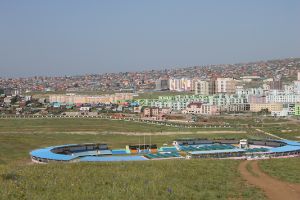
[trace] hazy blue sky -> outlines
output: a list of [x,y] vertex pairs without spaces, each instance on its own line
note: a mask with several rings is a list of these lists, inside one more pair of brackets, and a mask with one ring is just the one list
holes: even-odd
[[295,0],[221,0],[217,1],[211,0],[204,1],[198,0],[177,0],[135,0],[105,0],[86,1],[64,0],[33,1],[29,0],[0,0],[0,76],[64,75],[142,70],[149,69],[156,69],[207,64],[230,63],[276,58],[293,57],[300,57],[300,0]]

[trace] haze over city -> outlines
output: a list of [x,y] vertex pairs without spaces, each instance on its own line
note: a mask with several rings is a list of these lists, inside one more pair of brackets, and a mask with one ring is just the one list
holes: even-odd
[[261,1],[257,0],[253,1],[173,1],[51,1],[30,1],[0,1],[0,44],[0,63],[1,77],[21,77],[41,75],[56,76],[97,73],[135,71],[215,64],[243,62],[292,57],[300,57],[300,42],[298,38],[300,34],[300,2],[295,0],[285,1]]

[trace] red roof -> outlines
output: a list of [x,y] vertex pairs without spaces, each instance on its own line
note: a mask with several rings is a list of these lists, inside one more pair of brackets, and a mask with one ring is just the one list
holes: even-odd
[[198,102],[193,102],[187,105],[188,109],[189,108],[193,105],[197,106],[199,109],[202,105],[202,103]]

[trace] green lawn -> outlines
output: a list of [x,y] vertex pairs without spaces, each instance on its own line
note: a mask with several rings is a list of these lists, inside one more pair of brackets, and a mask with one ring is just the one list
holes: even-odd
[[291,158],[287,159],[279,159],[263,160],[259,162],[259,164],[263,171],[264,171],[272,176],[282,180],[294,183],[300,183],[300,158]]

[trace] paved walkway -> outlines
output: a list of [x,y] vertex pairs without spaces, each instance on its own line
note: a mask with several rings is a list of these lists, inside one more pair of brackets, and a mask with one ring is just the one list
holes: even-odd
[[[258,161],[243,161],[239,166],[239,171],[244,179],[248,181],[249,183],[258,187],[262,189],[265,193],[268,198],[268,199],[275,200],[300,200],[300,184],[294,184],[281,181],[272,177],[261,171],[261,170],[258,165]],[[247,168],[248,164],[251,170],[252,169],[250,172]]]

